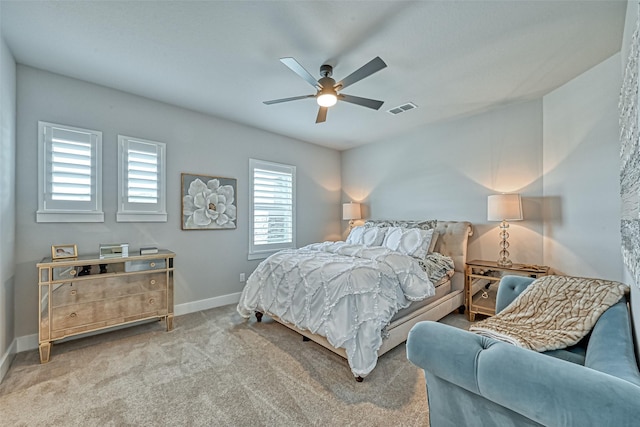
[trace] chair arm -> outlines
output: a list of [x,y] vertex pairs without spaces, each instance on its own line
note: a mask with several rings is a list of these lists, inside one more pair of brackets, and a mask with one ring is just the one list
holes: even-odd
[[491,339],[443,324],[430,321],[420,322],[413,326],[408,335],[406,347],[407,357],[411,362],[419,367],[429,371],[447,381],[455,384],[479,395],[476,374],[476,361],[481,351],[496,341]]
[[501,278],[496,298],[496,313],[500,312],[507,306],[521,293],[533,282],[534,278],[514,275],[508,275]]
[[565,361],[434,322],[422,322],[415,325],[410,332],[407,344],[407,354],[410,361],[434,375],[483,397],[543,425],[550,426],[611,426],[634,425],[640,417],[640,387],[615,377]]

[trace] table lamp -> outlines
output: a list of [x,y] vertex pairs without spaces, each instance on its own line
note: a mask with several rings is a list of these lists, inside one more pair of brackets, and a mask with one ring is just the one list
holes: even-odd
[[508,231],[509,225],[508,221],[523,220],[521,198],[519,194],[497,194],[488,196],[488,212],[487,217],[488,221],[501,221],[499,237],[501,237],[499,258],[496,264],[501,267],[511,267],[513,264],[509,257],[508,247],[509,247],[508,239],[509,235]]
[[354,220],[362,218],[361,213],[361,205],[358,203],[349,202],[351,203],[343,203],[343,220],[349,220],[349,230],[353,229]]

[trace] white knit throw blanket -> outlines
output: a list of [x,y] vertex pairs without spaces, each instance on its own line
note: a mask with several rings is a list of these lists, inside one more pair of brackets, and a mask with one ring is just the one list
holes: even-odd
[[510,343],[517,346],[541,352],[568,347],[577,343],[589,333],[602,313],[619,301],[628,290],[628,285],[613,281],[565,276],[543,276],[532,283],[508,306],[495,316],[472,325],[469,330],[478,334]]

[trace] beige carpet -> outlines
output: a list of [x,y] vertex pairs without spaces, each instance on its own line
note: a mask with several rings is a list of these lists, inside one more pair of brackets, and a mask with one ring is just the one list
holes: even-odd
[[[154,322],[100,335],[54,344],[50,362],[41,366],[37,350],[18,354],[0,387],[0,425],[5,426],[125,426],[129,425],[152,426],[310,426],[321,425],[358,426],[428,426],[428,412],[423,372],[407,361],[404,344],[381,357],[375,370],[361,384],[355,381],[345,360],[312,342],[303,342],[301,336],[265,317],[262,324],[244,321],[235,311],[235,306],[226,306],[175,318],[173,331],[166,333],[163,322]],[[466,326],[462,315],[450,315],[448,322],[460,327]]]

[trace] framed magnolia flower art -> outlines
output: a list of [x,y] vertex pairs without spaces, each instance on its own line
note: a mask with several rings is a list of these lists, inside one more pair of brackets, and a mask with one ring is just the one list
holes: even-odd
[[233,229],[237,228],[236,199],[237,180],[232,178],[187,174],[182,172],[181,176],[182,186],[182,230],[203,230]]

